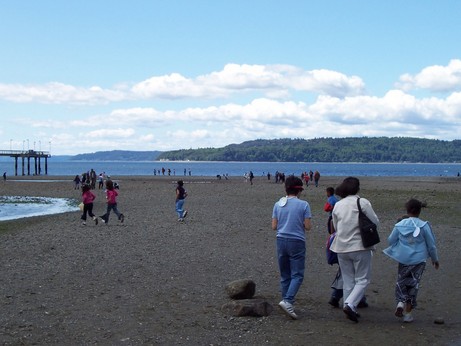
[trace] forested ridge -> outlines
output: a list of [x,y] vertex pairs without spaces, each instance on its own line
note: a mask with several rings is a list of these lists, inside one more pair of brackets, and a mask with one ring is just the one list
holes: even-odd
[[233,144],[220,148],[210,148],[186,149],[164,152],[157,157],[158,160],[225,161],[289,162],[423,162],[428,163],[461,162],[461,140],[445,141],[441,140],[403,137],[353,137],[349,138],[285,139],[263,140],[262,139],[244,142],[240,144]]

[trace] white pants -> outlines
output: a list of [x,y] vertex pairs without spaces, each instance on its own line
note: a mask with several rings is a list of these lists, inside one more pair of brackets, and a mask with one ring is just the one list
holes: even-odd
[[344,304],[349,306],[355,312],[358,304],[364,295],[367,287],[370,282],[371,269],[372,251],[370,250],[364,250],[362,251],[358,251],[347,253],[338,253],[338,258],[343,280]]

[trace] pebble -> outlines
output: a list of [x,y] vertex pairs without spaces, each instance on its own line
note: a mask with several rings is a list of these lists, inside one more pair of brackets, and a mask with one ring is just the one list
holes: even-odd
[[436,319],[435,317],[434,323],[437,324],[444,324],[444,319],[441,317],[437,317]]

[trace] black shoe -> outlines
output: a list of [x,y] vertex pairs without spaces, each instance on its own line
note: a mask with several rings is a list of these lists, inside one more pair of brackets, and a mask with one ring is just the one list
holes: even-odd
[[329,304],[334,307],[337,308],[339,308],[339,300],[333,297],[330,297],[332,298],[328,301],[328,305]]
[[348,305],[344,305],[346,306],[343,309],[344,313],[346,314],[347,318],[354,322],[358,323],[358,318],[357,313],[352,310]]

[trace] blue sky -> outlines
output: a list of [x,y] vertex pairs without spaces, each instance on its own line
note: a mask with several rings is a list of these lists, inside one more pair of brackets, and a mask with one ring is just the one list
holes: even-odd
[[34,149],[48,151],[53,155],[86,153],[105,150],[167,150],[222,146],[254,139],[384,136],[420,137],[446,140],[461,139],[461,22],[461,2],[456,0],[440,1],[402,0],[378,1],[239,0],[161,1],[31,1],[3,1],[0,5],[0,118],[0,150]]

